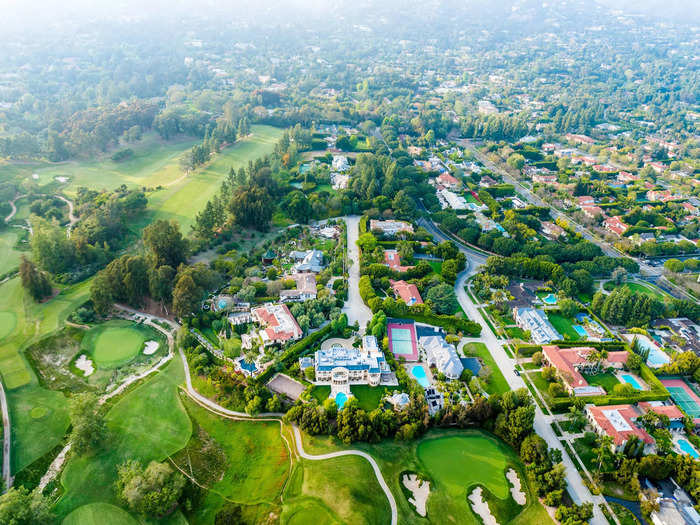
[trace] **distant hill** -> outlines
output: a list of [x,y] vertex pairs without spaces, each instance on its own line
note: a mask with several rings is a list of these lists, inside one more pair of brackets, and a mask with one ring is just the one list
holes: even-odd
[[657,18],[694,23],[700,23],[700,2],[693,0],[598,0],[599,3],[613,9],[618,9],[630,13],[635,13],[647,15]]

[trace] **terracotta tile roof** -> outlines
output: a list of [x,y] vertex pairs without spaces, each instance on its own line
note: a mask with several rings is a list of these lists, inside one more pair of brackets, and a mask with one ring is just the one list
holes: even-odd
[[423,301],[417,288],[414,284],[410,284],[402,280],[398,281],[392,281],[390,282],[394,291],[397,296],[410,306],[416,304],[422,304]]
[[604,432],[612,438],[616,446],[622,446],[631,436],[636,436],[646,444],[653,444],[654,440],[646,431],[641,428],[637,427],[634,421],[639,415],[638,411],[631,405],[621,405],[597,406],[589,405],[585,408]]

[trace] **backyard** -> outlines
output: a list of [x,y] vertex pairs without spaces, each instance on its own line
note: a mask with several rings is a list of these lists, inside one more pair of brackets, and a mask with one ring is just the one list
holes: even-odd
[[580,340],[581,336],[573,326],[575,323],[573,319],[567,318],[557,313],[551,311],[547,311],[547,316],[555,329],[561,334],[564,339],[574,341]]
[[491,373],[490,380],[484,386],[487,393],[492,394],[503,393],[509,391],[510,387],[485,344],[480,342],[465,343],[461,348],[465,357],[479,357],[489,369]]

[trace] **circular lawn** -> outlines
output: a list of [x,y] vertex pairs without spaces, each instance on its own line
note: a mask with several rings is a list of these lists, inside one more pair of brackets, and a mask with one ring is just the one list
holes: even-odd
[[12,333],[16,325],[16,315],[12,312],[4,311],[0,313],[0,341]]
[[116,368],[130,362],[142,352],[146,341],[159,339],[157,335],[151,328],[124,320],[112,320],[99,325],[91,330],[85,335],[81,347],[91,358],[97,368],[104,369]]

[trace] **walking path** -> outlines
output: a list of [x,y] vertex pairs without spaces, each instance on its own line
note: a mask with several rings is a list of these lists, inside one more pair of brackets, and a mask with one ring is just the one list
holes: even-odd
[[26,196],[24,195],[17,195],[9,203],[11,207],[12,208],[10,213],[4,220],[7,224],[13,218],[17,211],[17,206],[16,208],[15,202],[20,198]]
[[5,490],[7,490],[12,486],[13,480],[11,473],[11,429],[8,404],[4,388],[1,380],[0,382],[0,403],[2,406],[3,432],[3,453],[2,476],[5,486]]
[[72,201],[61,195],[56,194],[55,197],[63,201],[68,205],[69,211],[69,224],[67,228],[67,237],[70,238],[71,233],[73,226],[80,220],[74,214],[74,204]]

